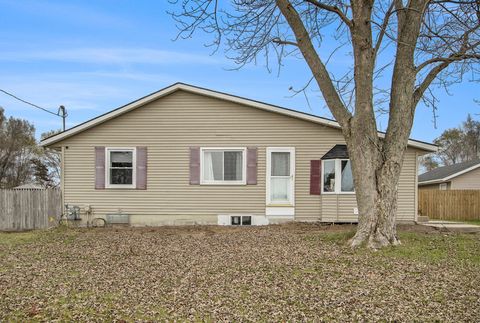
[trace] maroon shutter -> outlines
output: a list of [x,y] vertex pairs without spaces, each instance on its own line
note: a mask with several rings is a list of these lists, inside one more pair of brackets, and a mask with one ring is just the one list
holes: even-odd
[[311,160],[310,163],[310,194],[313,195],[320,195],[321,193],[321,187],[320,183],[321,177],[321,160]]
[[105,189],[105,147],[95,147],[95,189]]
[[247,150],[247,185],[256,185],[257,183],[257,148],[255,147],[248,147]]
[[137,147],[136,150],[136,189],[141,190],[146,190],[147,188],[147,147]]
[[198,147],[190,147],[190,185],[199,185],[200,183],[200,148]]

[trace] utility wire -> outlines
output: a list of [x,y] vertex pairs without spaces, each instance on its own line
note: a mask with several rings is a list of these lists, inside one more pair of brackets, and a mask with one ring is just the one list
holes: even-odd
[[24,103],[34,107],[56,116],[62,117],[63,116],[58,113],[60,112],[55,113],[51,111],[41,107],[37,105],[20,98],[2,89],[0,89],[0,92],[2,92],[9,96],[10,96]]

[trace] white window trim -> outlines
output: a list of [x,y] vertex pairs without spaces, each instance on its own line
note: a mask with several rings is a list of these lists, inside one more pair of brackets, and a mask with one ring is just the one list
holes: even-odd
[[[136,188],[136,151],[136,147],[105,147],[105,180],[106,178],[105,188],[134,189]],[[132,184],[110,184],[110,153],[117,151],[121,151],[119,152],[128,151],[133,151],[132,158],[132,168],[133,166],[132,175]]]
[[[239,215],[234,214],[229,216],[230,224],[228,225],[233,226],[251,226],[255,225],[253,223],[254,216],[249,214],[242,215],[238,214]],[[235,217],[240,217],[240,224],[237,225],[233,224],[232,223],[232,218]],[[250,224],[243,225],[243,217],[250,217]]]
[[[247,167],[246,162],[247,162],[246,157],[246,147],[200,147],[200,185],[246,185]],[[204,151],[211,151],[209,150],[230,151],[242,151],[242,181],[224,181],[226,180],[218,181],[206,181],[204,178],[204,169],[203,165],[204,161]]]
[[440,183],[439,186],[439,190],[448,190],[448,184],[446,183]]
[[[285,207],[290,207],[295,206],[295,147],[267,147],[266,152],[267,156],[266,157],[266,206]],[[286,203],[272,202],[271,199],[271,152],[290,152],[290,171],[292,179],[291,201]]]
[[[345,191],[341,191],[341,162],[344,161],[349,161],[349,159],[328,159],[326,160],[322,160],[321,182],[321,194],[332,195],[351,195],[355,194],[355,190],[351,192]],[[332,160],[336,161],[335,162],[335,191],[333,192],[325,192],[324,189],[324,173],[325,175],[324,166],[324,162],[326,161],[330,161]]]

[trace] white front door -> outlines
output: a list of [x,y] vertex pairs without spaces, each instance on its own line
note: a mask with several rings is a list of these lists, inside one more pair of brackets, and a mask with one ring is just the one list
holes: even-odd
[[[267,149],[267,179],[266,199],[267,209],[270,207],[285,207],[292,209],[294,205],[295,165],[295,148],[280,148],[272,147]],[[277,210],[272,212],[281,215],[282,211],[284,214],[286,210],[276,209]],[[292,211],[288,211],[290,214]]]

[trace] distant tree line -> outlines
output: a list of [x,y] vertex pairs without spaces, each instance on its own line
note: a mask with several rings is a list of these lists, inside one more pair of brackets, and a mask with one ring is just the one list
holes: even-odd
[[480,158],[480,121],[476,121],[469,114],[466,120],[458,127],[445,130],[438,138],[434,140],[434,143],[438,145],[439,149],[438,153],[425,156],[422,160],[422,165],[425,171],[429,171],[440,166],[445,166],[468,161]]
[[[8,189],[25,184],[38,184],[47,187],[55,187],[59,185],[60,177],[60,155],[56,150],[41,148],[35,138],[35,127],[27,121],[22,119],[12,117],[6,118],[3,107],[0,107],[0,188]],[[56,133],[56,131],[52,131],[47,133],[42,134],[42,138]]]

